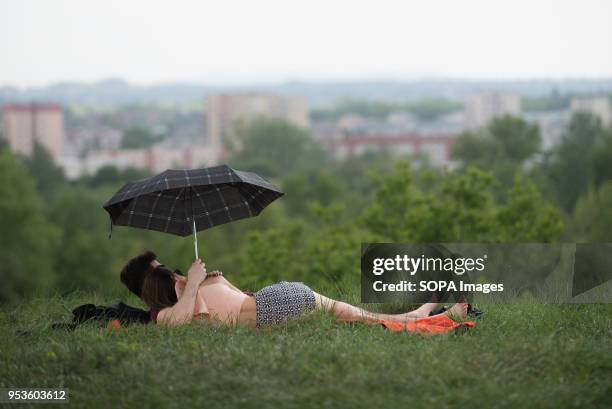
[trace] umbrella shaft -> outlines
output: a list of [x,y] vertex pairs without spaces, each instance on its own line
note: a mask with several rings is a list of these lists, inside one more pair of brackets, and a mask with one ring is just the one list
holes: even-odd
[[193,219],[193,224],[194,242],[195,255],[196,261],[199,257],[198,252],[197,237],[197,233],[196,228],[195,219]]

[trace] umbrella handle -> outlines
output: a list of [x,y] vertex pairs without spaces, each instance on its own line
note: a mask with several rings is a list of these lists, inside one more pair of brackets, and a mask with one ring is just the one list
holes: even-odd
[[199,257],[198,254],[197,235],[195,220],[195,219],[191,218],[193,219],[193,225],[194,241],[195,257],[196,261]]

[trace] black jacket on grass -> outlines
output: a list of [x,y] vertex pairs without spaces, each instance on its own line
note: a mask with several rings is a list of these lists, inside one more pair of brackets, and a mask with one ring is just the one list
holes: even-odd
[[84,304],[79,306],[72,310],[73,318],[72,323],[56,323],[52,324],[52,328],[57,329],[63,329],[72,330],[81,324],[90,321],[98,321],[107,322],[114,319],[121,321],[122,325],[139,324],[146,324],[151,322],[150,312],[124,304],[123,301],[119,303],[111,306],[106,306],[90,304]]

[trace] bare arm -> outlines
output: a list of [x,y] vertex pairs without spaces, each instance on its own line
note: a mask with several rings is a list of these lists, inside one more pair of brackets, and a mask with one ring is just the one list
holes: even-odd
[[198,258],[192,265],[188,272],[188,277],[186,286],[180,298],[174,306],[160,310],[158,317],[158,323],[173,326],[183,325],[189,323],[193,318],[196,298],[201,282],[206,278],[206,271],[202,262]]

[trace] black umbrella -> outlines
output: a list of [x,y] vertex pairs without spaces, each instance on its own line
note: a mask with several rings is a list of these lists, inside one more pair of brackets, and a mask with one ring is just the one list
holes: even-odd
[[111,225],[129,226],[165,232],[181,236],[194,235],[194,244],[196,256],[198,259],[197,232],[202,230],[233,221],[258,215],[266,206],[284,194],[279,189],[260,176],[254,173],[235,170],[226,165],[188,170],[167,170],[153,177],[125,184],[103,207],[110,215]]

